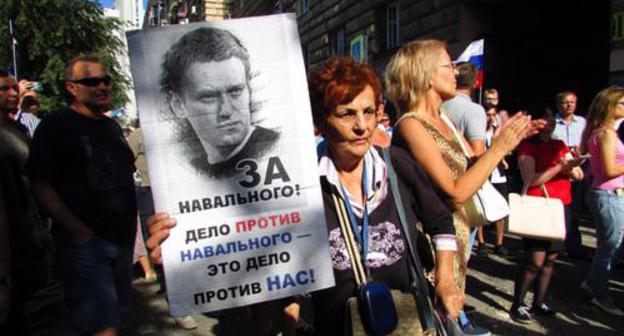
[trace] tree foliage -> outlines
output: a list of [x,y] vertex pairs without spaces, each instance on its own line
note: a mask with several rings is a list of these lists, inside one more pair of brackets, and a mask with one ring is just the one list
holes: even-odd
[[121,69],[116,57],[123,52],[123,42],[120,34],[122,23],[119,19],[104,17],[101,5],[95,1],[81,0],[0,0],[0,16],[3,21],[0,25],[0,67],[7,68],[12,63],[11,38],[9,31],[9,19],[13,20],[14,34],[17,44],[17,61],[18,77],[40,81],[44,88],[42,107],[48,109],[56,107],[64,102],[63,72],[66,62],[74,57],[85,54],[99,55],[107,66],[113,78],[113,108],[122,107],[128,100],[125,90],[129,87],[130,82]]

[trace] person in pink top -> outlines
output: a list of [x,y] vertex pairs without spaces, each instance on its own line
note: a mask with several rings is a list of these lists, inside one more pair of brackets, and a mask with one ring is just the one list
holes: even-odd
[[597,244],[597,249],[594,255],[589,275],[581,287],[593,296],[591,303],[606,312],[618,316],[624,316],[624,311],[613,303],[609,294],[609,277],[612,261],[622,238],[622,230],[624,224],[624,145],[614,130],[614,124],[617,119],[624,117],[624,88],[617,86],[611,86],[599,92],[591,103],[589,110],[587,125],[582,137],[581,150],[590,154],[590,170],[593,177],[592,187],[589,193],[589,200],[596,228]]

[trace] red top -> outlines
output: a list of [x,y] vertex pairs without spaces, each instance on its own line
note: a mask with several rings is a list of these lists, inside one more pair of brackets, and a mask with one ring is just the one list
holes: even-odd
[[[559,161],[570,151],[563,141],[552,139],[547,142],[539,141],[540,142],[525,141],[520,144],[517,149],[518,157],[525,155],[533,157],[535,161],[535,173],[541,173],[552,167],[556,166]],[[571,185],[569,176],[558,174],[549,181],[544,184],[548,193],[549,197],[560,199],[564,205],[570,204],[572,200],[571,191]],[[544,196],[539,187],[530,187],[527,192],[527,195],[538,196]]]

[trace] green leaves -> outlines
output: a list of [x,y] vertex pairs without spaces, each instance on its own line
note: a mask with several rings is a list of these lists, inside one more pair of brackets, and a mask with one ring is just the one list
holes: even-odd
[[17,65],[19,78],[41,81],[44,89],[42,103],[43,110],[54,109],[64,102],[63,73],[66,61],[83,54],[94,54],[100,56],[108,67],[114,80],[113,108],[122,107],[128,100],[124,90],[130,86],[130,81],[122,72],[116,56],[123,52],[123,43],[121,39],[121,20],[114,18],[105,18],[101,7],[96,1],[80,0],[0,0],[0,67],[5,68],[12,64],[11,39],[9,35],[8,20],[12,18],[17,42]]

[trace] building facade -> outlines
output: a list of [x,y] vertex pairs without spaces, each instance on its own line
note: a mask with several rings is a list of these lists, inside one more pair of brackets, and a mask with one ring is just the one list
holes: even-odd
[[300,1],[297,7],[300,22],[299,26],[304,52],[308,65],[314,65],[330,57],[348,55],[363,62],[369,62],[381,75],[389,59],[404,42],[423,37],[435,38],[447,41],[451,45],[460,40],[459,31],[461,15],[459,2],[450,0],[398,1],[378,1]]
[[[104,15],[108,17],[112,17],[120,19],[123,23],[122,30],[115,32],[124,44],[122,52],[116,56],[122,71],[127,78],[131,78],[130,65],[128,54],[128,49],[125,36],[125,32],[136,30],[141,28],[144,15],[143,0],[118,0],[113,4],[113,8],[104,8]],[[132,120],[137,118],[137,107],[134,88],[130,87],[126,92],[129,100],[122,110],[113,112],[119,112],[119,117],[124,117]]]
[[230,0],[149,0],[147,5],[143,29],[165,26],[173,24],[185,24],[193,22],[223,20],[231,17],[231,9],[234,2]]
[[[498,88],[502,96],[502,102],[508,109],[520,109],[532,105],[553,106],[555,93],[565,90],[578,92],[581,109],[587,106],[597,91],[608,84],[610,43],[608,19],[611,3],[579,0],[552,0],[548,1],[520,0],[287,0],[278,1],[239,0],[234,3],[233,17],[271,14],[277,12],[297,12],[299,33],[306,65],[311,67],[335,56],[349,56],[371,64],[379,75],[383,75],[384,69],[390,58],[402,44],[411,40],[433,38],[445,41],[452,58],[456,58],[471,41],[485,38],[485,86]],[[583,24],[579,25],[579,17],[583,17]],[[620,3],[624,0],[613,0]]]
[[124,23],[126,32],[127,31],[141,28],[143,24],[143,20],[145,13],[143,5],[143,0],[116,0],[113,5],[113,9],[119,10],[119,17]]
[[[568,90],[578,92],[580,111],[588,106],[595,93],[610,83],[622,83],[624,78],[624,0],[598,1],[573,0],[527,1],[515,0],[233,0],[227,1],[163,0],[151,0],[148,10],[149,26],[188,22],[183,20],[195,13],[189,22],[262,15],[286,12],[296,12],[303,55],[308,69],[334,56],[349,56],[372,65],[381,77],[390,58],[403,43],[416,39],[434,38],[445,41],[452,58],[457,57],[470,41],[485,38],[485,86],[499,88],[504,106],[509,109],[520,109],[535,105],[552,106],[557,92]],[[186,10],[174,9],[174,4],[186,4]],[[583,25],[579,24],[578,17],[583,17]]]
[[350,56],[373,65],[380,74],[390,57],[403,42],[425,36],[442,39],[452,44],[459,41],[467,32],[460,34],[459,30],[461,18],[461,2],[452,0],[406,0],[402,1],[374,0],[353,0],[339,1],[335,0],[253,1],[237,1],[233,16],[243,16],[264,15],[279,12],[297,12],[299,32],[305,59],[308,66],[313,66],[333,56]]
[[611,46],[609,68],[609,83],[624,86],[624,0],[612,0],[611,9]]

